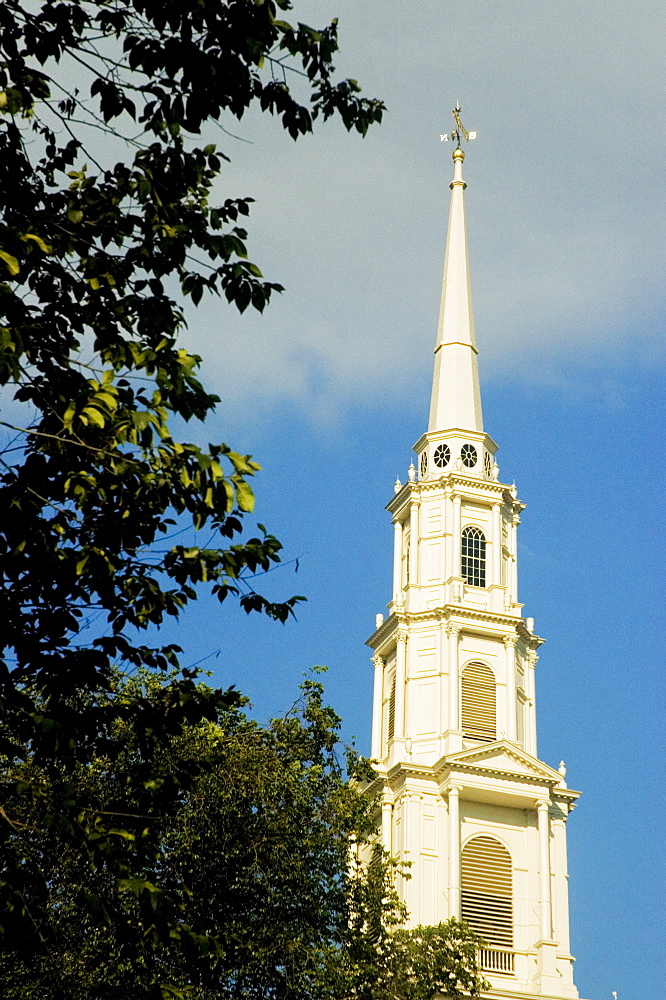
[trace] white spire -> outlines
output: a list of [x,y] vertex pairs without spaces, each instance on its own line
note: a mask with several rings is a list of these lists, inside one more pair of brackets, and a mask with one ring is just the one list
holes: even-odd
[[429,423],[429,433],[455,428],[483,432],[483,425],[469,273],[463,192],[466,186],[462,178],[463,149],[457,148],[453,151],[454,171],[441,300]]

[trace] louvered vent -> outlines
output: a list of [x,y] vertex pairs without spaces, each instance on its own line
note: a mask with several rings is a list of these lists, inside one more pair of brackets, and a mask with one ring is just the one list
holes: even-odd
[[482,836],[471,839],[462,852],[461,876],[462,898],[462,917],[492,948],[511,949],[513,945],[512,882],[512,864],[510,855],[504,846],[494,838]]
[[395,724],[395,707],[396,699],[395,680],[393,680],[388,706],[387,740],[390,741],[394,738]]
[[462,677],[462,728],[465,736],[488,741],[496,740],[496,683],[492,672],[484,663],[472,662],[465,667]]

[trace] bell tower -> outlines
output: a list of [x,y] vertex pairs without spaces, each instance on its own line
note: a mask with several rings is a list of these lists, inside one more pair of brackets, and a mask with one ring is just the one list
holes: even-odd
[[411,865],[411,877],[399,886],[413,925],[438,923],[452,916],[466,920],[488,943],[481,954],[481,966],[492,987],[489,996],[575,998],[568,918],[566,821],[580,793],[567,788],[563,763],[557,771],[538,759],[535,693],[535,673],[541,640],[518,600],[517,533],[523,508],[514,486],[502,482],[496,460],[497,445],[484,431],[478,374],[465,222],[462,139],[475,138],[464,130],[457,107],[455,132],[441,138],[456,142],[449,220],[428,429],[415,444],[416,461],[388,505],[394,532],[393,584],[388,619],[377,616],[377,629],[367,642],[373,650],[374,678],[372,750],[381,802],[381,840],[388,853]]

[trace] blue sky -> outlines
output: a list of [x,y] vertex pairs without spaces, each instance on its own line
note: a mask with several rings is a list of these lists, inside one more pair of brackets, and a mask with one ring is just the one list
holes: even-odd
[[416,0],[408,4],[360,0],[304,0],[296,5],[296,17],[317,25],[339,14],[342,52],[337,67],[389,104],[385,124],[362,141],[332,122],[296,145],[260,115],[225,124],[239,139],[219,134],[220,146],[233,158],[219,193],[256,198],[249,225],[251,257],[287,290],[262,317],[238,317],[215,300],[191,315],[188,341],[205,357],[204,380],[223,400],[204,436],[253,454],[265,468],[256,483],[257,517],[284,541],[286,566],[258,585],[276,596],[308,595],[297,621],[282,627],[202,600],[174,630],[191,663],[205,656],[219,684],[234,683],[251,698],[261,719],[283,712],[293,703],[303,671],[326,663],[328,694],[361,751],[369,750],[371,671],[365,640],[389,598],[392,531],[384,509],[397,474],[404,480],[413,444],[426,427],[451,175],[450,146],[440,145],[439,133],[452,127],[450,108],[460,99],[466,126],[479,132],[465,162],[471,269],[486,429],[499,444],[500,478],[515,482],[526,508],[520,530],[520,598],[546,640],[538,668],[539,753],[551,765],[567,761],[569,784],[585,792],[569,824],[573,949],[580,995],[593,1000],[652,1000],[664,973],[657,886],[662,854],[655,831],[663,806],[662,604],[659,595],[663,428],[663,35],[663,4],[561,0],[556,3]]

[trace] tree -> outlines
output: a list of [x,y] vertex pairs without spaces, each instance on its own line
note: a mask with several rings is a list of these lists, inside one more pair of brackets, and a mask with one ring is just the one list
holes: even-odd
[[[273,603],[254,591],[247,577],[279,561],[280,543],[260,526],[255,538],[242,533],[254,502],[249,480],[260,466],[222,443],[205,448],[176,438],[172,423],[207,418],[218,400],[198,381],[199,358],[182,349],[183,300],[216,292],[239,309],[263,309],[280,286],[265,279],[246,255],[244,221],[252,199],[215,191],[226,156],[202,136],[207,125],[241,117],[253,104],[278,117],[294,139],[334,114],[362,134],[382,116],[381,102],[362,98],[354,80],[333,81],[337,22],[320,31],[279,19],[289,0],[4,0],[0,16],[0,385],[13,394],[0,474],[0,783],[0,926],[5,937],[0,969],[5,995],[16,998],[135,998],[260,996],[427,1000],[442,982],[472,988],[479,982],[471,956],[476,940],[463,928],[397,933],[402,912],[392,888],[390,863],[376,850],[370,865],[349,864],[348,837],[367,838],[372,806],[348,786],[334,753],[336,722],[311,686],[302,713],[263,730],[242,715],[237,694],[208,688],[179,666],[177,646],[150,646],[140,635],[183,610],[205,584],[222,600],[235,596],[245,609],[285,620],[300,598]],[[103,150],[86,145],[92,129],[106,140]]]
[[[106,752],[74,768],[62,767],[59,781],[32,762],[5,764],[27,783],[42,782],[49,791],[32,799],[16,794],[13,802],[14,830],[9,846],[24,871],[46,877],[47,898],[35,902],[45,947],[27,958],[17,938],[0,961],[0,988],[6,1000],[79,1000],[181,995],[197,1000],[280,997],[307,1000],[431,1000],[438,992],[456,998],[483,985],[476,969],[476,936],[455,921],[437,928],[400,929],[404,913],[393,889],[393,867],[375,845],[369,864],[350,863],[349,842],[370,846],[374,824],[374,803],[351,786],[337,752],[339,719],[322,701],[322,685],[307,679],[301,700],[288,715],[263,728],[246,716],[239,705],[226,705],[215,720],[186,726],[155,754],[142,727],[148,706],[159,715],[169,686],[151,673],[132,679],[117,678],[114,694],[131,709],[123,721],[109,717]],[[47,820],[55,799],[71,794],[91,816],[122,815],[123,879],[117,880],[117,860],[108,865],[103,843],[100,849]],[[174,775],[193,770],[197,776],[180,798],[161,794]],[[358,780],[368,775],[367,763],[351,756],[348,763]],[[107,919],[106,926],[84,903],[91,896]],[[171,930],[169,947],[162,943],[161,925]]]
[[[78,801],[77,769],[106,756],[113,721],[134,726],[145,742],[142,781],[151,783],[150,768],[186,724],[214,718],[234,701],[233,695],[201,689],[186,670],[164,689],[160,711],[141,699],[128,704],[114,695],[114,668],[177,668],[179,649],[139,640],[142,632],[181,612],[206,584],[221,601],[235,596],[244,608],[285,621],[301,597],[274,603],[255,591],[247,577],[279,562],[280,542],[260,525],[256,536],[243,535],[244,518],[253,510],[252,478],[260,465],[222,443],[203,448],[174,436],[172,421],[205,420],[218,401],[196,377],[200,359],[182,348],[183,296],[198,304],[205,292],[223,294],[234,307],[263,309],[280,286],[265,279],[247,258],[243,225],[251,198],[215,193],[225,156],[201,136],[206,124],[241,117],[253,104],[278,117],[294,139],[311,130],[314,119],[340,115],[346,127],[362,133],[382,116],[382,103],[360,97],[354,80],[333,81],[336,21],[321,31],[279,19],[290,0],[6,0],[0,6],[0,383],[13,393],[0,474],[0,749],[13,765],[5,770],[4,801],[44,796],[50,823],[96,857],[104,856],[108,878],[124,879],[124,820]],[[38,951],[43,945],[34,911],[49,896],[45,875],[11,860],[16,820],[6,806],[0,825],[3,868],[0,884],[0,926]],[[198,768],[171,774],[159,790],[165,815],[189,790]],[[98,927],[112,918],[94,884],[79,900]],[[154,925],[155,947],[165,947],[177,924],[175,914]],[[155,892],[137,888],[137,908],[151,907]],[[85,145],[93,131],[105,139],[104,153]],[[17,785],[15,763],[31,765]],[[193,537],[181,544],[187,526]]]

